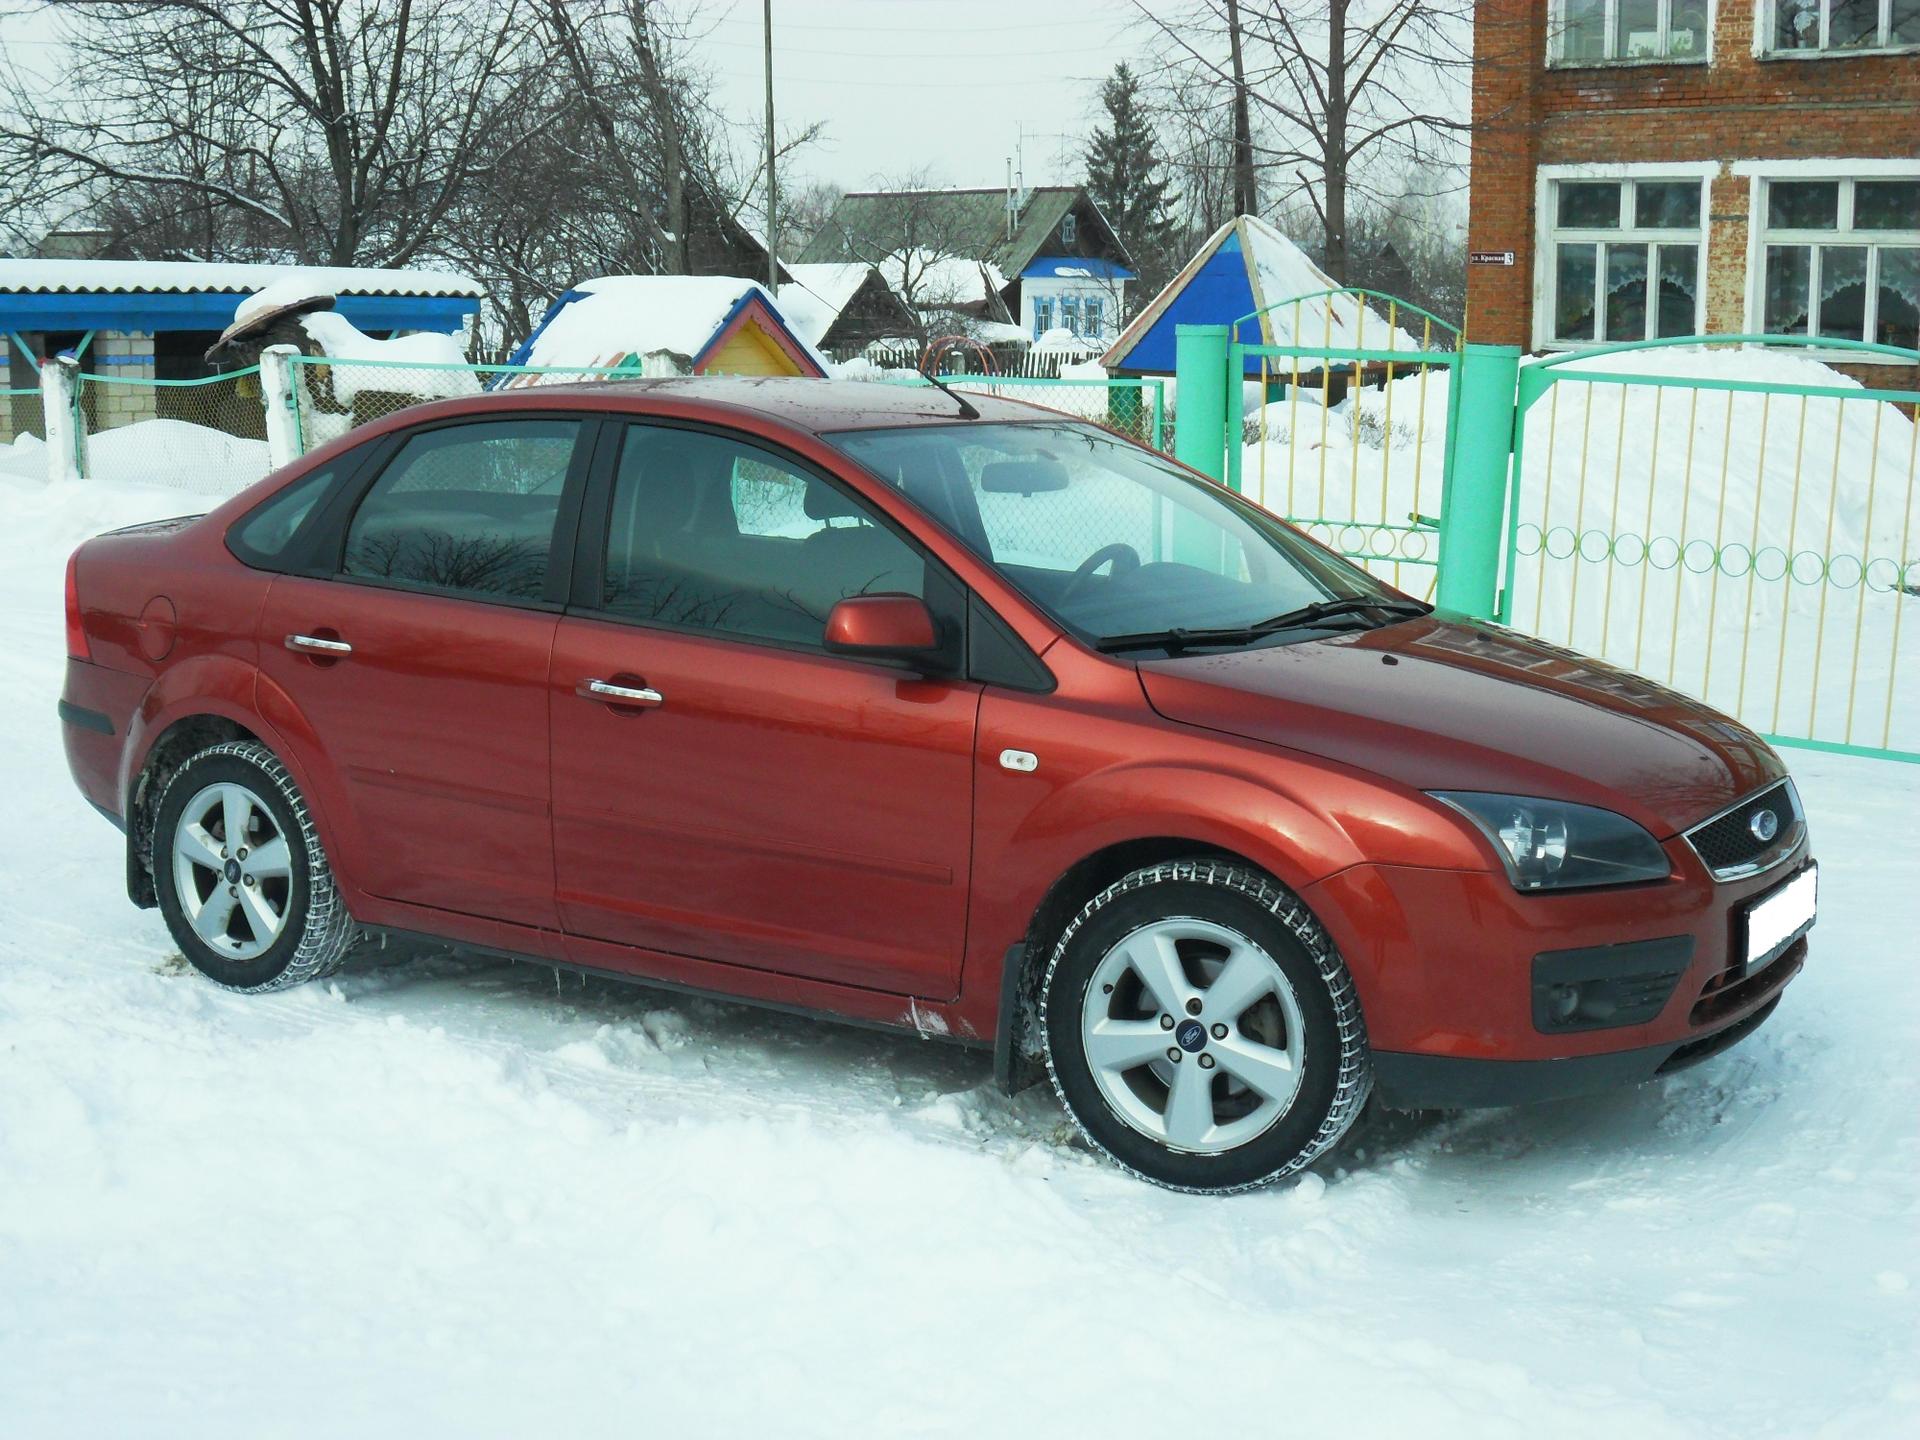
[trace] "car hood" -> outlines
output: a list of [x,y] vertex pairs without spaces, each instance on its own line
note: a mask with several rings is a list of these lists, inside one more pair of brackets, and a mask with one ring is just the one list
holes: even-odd
[[1324,757],[1418,788],[1490,791],[1563,799],[1623,812],[1662,838],[1689,827],[1786,772],[1775,753],[1752,731],[1706,706],[1635,674],[1496,626],[1438,614],[1362,633],[1238,651],[1144,662],[1138,667],[1150,705],[1165,718]]

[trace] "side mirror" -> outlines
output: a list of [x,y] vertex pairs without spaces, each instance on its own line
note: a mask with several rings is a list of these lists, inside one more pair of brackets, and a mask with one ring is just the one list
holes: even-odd
[[937,630],[931,612],[920,598],[902,594],[872,594],[839,600],[828,615],[823,643],[829,652],[853,656],[907,660],[931,658],[938,648]]

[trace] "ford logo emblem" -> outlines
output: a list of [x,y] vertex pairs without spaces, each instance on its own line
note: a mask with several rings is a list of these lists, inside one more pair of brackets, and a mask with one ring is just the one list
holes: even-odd
[[1753,837],[1762,844],[1771,842],[1778,833],[1780,824],[1778,814],[1773,809],[1761,809],[1750,817],[1748,828]]

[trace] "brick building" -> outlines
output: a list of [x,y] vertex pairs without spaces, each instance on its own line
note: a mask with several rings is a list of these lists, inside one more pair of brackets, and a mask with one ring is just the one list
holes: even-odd
[[[1694,333],[1758,333],[1845,337],[1920,349],[1920,0],[1480,0],[1476,14],[1468,330],[1471,339],[1539,350]],[[1910,367],[1848,363],[1862,377],[1913,384]]]

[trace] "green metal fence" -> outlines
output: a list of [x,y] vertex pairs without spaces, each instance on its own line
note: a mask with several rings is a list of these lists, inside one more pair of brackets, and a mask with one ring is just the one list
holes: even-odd
[[[1291,298],[1239,318],[1231,328],[1227,353],[1225,482],[1409,593],[1432,597],[1437,574],[1440,509],[1450,466],[1450,438],[1459,389],[1450,383],[1461,356],[1459,329],[1422,309],[1378,292],[1347,287]],[[1289,337],[1288,343],[1243,343],[1239,337],[1248,324]]]
[[[1487,616],[1665,682],[1782,743],[1920,762],[1920,452],[1920,390],[1912,387],[1920,353],[1885,345],[1807,337],[1699,336],[1593,348],[1522,364],[1518,349],[1462,343],[1447,351],[1453,330],[1421,321],[1422,344],[1402,346],[1397,322],[1381,342],[1303,328],[1299,320],[1323,295],[1268,306],[1295,318],[1285,344],[1241,344],[1222,327],[1180,327],[1181,458],[1251,496],[1402,588],[1468,614]],[[1897,383],[1855,385],[1819,363],[1838,358],[1889,366]],[[1328,292],[1361,300],[1397,321],[1403,307],[1367,292]],[[1437,569],[1437,586],[1409,579]]]
[[1808,349],[1905,366],[1920,364],[1920,353],[1880,345],[1798,337],[1720,336],[1644,342],[1579,351],[1525,366],[1519,374],[1500,619],[1517,627],[1662,680],[1781,742],[1920,761],[1920,656],[1912,655],[1920,622],[1920,431],[1913,421],[1920,390],[1836,384],[1792,356]]

